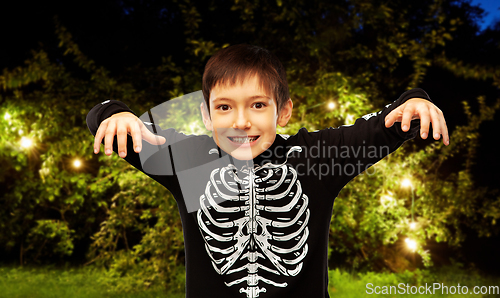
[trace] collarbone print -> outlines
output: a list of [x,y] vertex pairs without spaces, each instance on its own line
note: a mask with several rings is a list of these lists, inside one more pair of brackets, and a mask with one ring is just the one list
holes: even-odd
[[[278,276],[292,277],[299,274],[303,265],[303,260],[309,251],[307,241],[309,236],[308,223],[310,215],[307,195],[303,193],[300,182],[297,178],[297,171],[285,163],[278,165],[268,164],[256,169],[247,168],[240,171],[232,164],[212,171],[204,193],[200,198],[200,208],[197,213],[198,224],[205,242],[205,247],[216,273],[227,277],[225,285],[229,287],[240,285],[239,293],[245,293],[247,297],[259,297],[261,293],[267,292],[267,287],[287,287],[287,281],[275,282]],[[292,147],[287,155],[292,151],[302,151]],[[220,204],[215,201],[220,198],[224,199]]]

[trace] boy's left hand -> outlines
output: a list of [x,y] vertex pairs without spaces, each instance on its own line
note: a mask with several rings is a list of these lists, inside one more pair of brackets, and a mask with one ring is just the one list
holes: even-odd
[[443,145],[449,145],[449,139],[447,126],[442,111],[432,103],[427,100],[419,98],[413,98],[408,100],[403,104],[399,106],[388,114],[385,118],[385,125],[387,128],[392,126],[396,122],[401,122],[403,132],[404,131],[408,131],[410,127],[410,121],[416,119],[420,119],[420,134],[423,140],[427,138],[431,122],[434,135],[434,139],[439,140],[440,136],[443,136]]

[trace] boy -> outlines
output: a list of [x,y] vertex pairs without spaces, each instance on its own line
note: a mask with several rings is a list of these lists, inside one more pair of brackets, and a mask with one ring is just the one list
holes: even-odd
[[[420,132],[422,138],[426,139],[431,121],[436,141],[442,134],[444,144],[449,145],[448,132],[442,112],[431,101],[422,89],[413,89],[406,92],[396,101],[377,113],[370,114],[356,120],[355,124],[309,132],[304,127],[292,136],[276,135],[276,125],[285,126],[291,117],[293,104],[289,96],[285,70],[277,58],[266,50],[255,46],[236,45],[218,51],[207,63],[203,77],[203,93],[205,102],[201,106],[204,126],[213,133],[213,138],[206,136],[187,136],[172,129],[163,130],[153,123],[141,122],[127,106],[118,101],[106,101],[95,106],[87,115],[87,124],[95,139],[95,154],[99,151],[100,144],[103,140],[107,156],[114,151],[131,164],[169,189],[177,201],[183,227],[186,257],[186,297],[328,297],[328,276],[327,257],[328,235],[334,199],[346,183]],[[352,148],[352,154],[338,154],[338,148]],[[140,153],[149,151],[148,159],[141,158]],[[401,121],[401,126],[392,124]]]

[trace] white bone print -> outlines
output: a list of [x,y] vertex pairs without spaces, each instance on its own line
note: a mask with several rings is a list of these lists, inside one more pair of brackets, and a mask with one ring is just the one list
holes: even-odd
[[[204,194],[200,198],[201,207],[197,214],[198,223],[205,242],[205,248],[217,273],[228,276],[226,286],[242,285],[239,291],[250,298],[257,297],[266,291],[267,285],[278,287],[287,287],[287,282],[273,282],[273,276],[295,276],[301,271],[304,257],[308,254],[307,242],[309,231],[307,227],[310,215],[307,195],[303,194],[301,185],[297,178],[297,172],[291,167],[284,164],[279,165],[267,164],[257,169],[246,169],[239,172],[234,165],[230,164],[225,167],[213,170]],[[217,204],[213,198],[223,197],[223,203]],[[291,148],[287,156],[293,151],[300,151],[300,148]]]

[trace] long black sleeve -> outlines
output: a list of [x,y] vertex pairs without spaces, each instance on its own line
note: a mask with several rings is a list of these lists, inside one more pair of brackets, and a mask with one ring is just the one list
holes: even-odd
[[[332,127],[317,131],[300,134],[301,138],[300,142],[310,149],[309,156],[314,158],[314,162],[318,164],[318,172],[322,165],[325,174],[318,173],[319,179],[324,183],[331,186],[335,196],[353,178],[397,149],[406,141],[414,138],[418,135],[420,127],[420,119],[412,120],[409,131],[404,132],[401,128],[401,123],[395,123],[389,128],[385,127],[385,117],[392,111],[412,98],[420,98],[432,101],[425,91],[419,88],[415,88],[405,92],[394,102],[385,106],[381,111],[366,115],[356,120],[354,124],[341,126],[336,128]],[[315,150],[319,153],[315,158]]]
[[[144,124],[152,133],[163,136],[168,141],[163,145],[152,145],[143,140],[142,143],[142,149],[140,153],[136,153],[133,148],[133,140],[131,136],[127,134],[127,154],[124,159],[133,166],[150,177],[168,188],[172,182],[173,168],[170,157],[170,144],[179,140],[179,135],[185,136],[176,132],[172,129],[162,130],[159,125],[153,123],[143,122]],[[137,116],[125,103],[115,100],[107,100],[91,108],[87,116],[86,120],[89,131],[95,136],[102,121],[115,114],[121,112],[130,112]],[[113,151],[118,154],[118,142],[116,134],[113,141]],[[104,137],[101,143],[104,144]]]
[[[161,145],[154,145],[142,140],[142,150],[138,153],[135,152],[132,136],[127,135],[126,154],[125,160],[133,166],[153,179],[157,181],[171,191],[178,188],[177,182],[176,171],[181,171],[193,167],[193,164],[202,164],[211,161],[216,157],[213,154],[208,156],[206,155],[213,147],[217,148],[211,137],[207,136],[188,135],[178,132],[174,129],[170,128],[163,130],[155,121],[151,114],[146,114],[138,118],[151,133],[165,138],[166,142]],[[95,106],[90,110],[87,116],[87,125],[91,133],[95,136],[101,122],[114,114],[121,112],[130,112],[138,116],[122,102],[114,100],[108,100]],[[113,151],[118,154],[118,142],[116,134],[113,140]],[[145,118],[151,122],[143,121]],[[104,144],[104,137],[101,143]]]
[[114,114],[121,112],[128,112],[132,113],[137,116],[126,104],[120,101],[114,100],[107,100],[98,104],[91,109],[87,115],[86,120],[89,131],[95,136],[101,122]]

